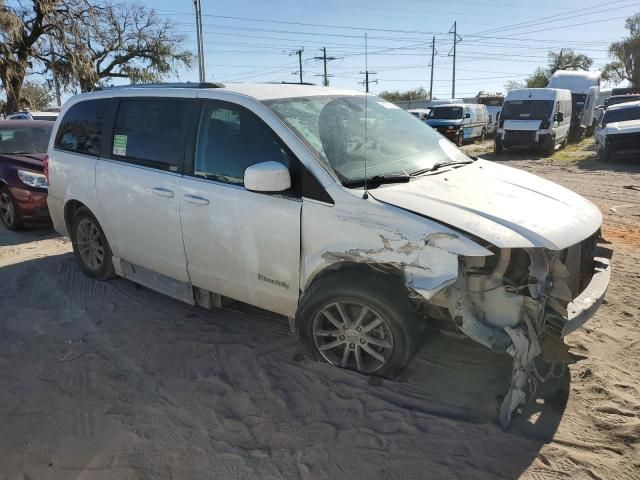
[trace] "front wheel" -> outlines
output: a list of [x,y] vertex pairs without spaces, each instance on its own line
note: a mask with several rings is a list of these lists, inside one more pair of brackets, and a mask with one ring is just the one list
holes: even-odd
[[8,187],[4,186],[0,190],[0,220],[5,227],[10,230],[19,230],[22,226],[22,222],[13,197]]
[[502,142],[499,137],[496,137],[495,141],[494,142],[494,152],[497,156],[498,155],[502,154],[504,149],[502,143]]
[[480,142],[483,142],[485,139],[486,134],[486,130],[484,128],[481,133],[480,140]]
[[96,218],[88,209],[83,207],[77,210],[73,218],[70,235],[71,237],[74,254],[80,266],[84,273],[99,280],[106,280],[115,277],[111,250],[105,235]]
[[456,145],[460,147],[463,146],[464,142],[464,132],[461,130],[457,136]]
[[367,375],[381,375],[392,374],[406,366],[415,351],[415,330],[416,316],[410,307],[406,291],[372,274],[345,274],[335,273],[316,281],[305,294],[301,302],[296,323],[296,331],[301,345],[307,355],[335,366],[354,370]]

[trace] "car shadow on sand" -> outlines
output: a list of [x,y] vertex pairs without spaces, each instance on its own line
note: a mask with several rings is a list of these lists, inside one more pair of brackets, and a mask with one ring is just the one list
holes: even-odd
[[[0,462],[7,474],[35,478],[77,478],[90,469],[112,470],[114,478],[126,478],[130,469],[145,477],[162,478],[167,471],[182,472],[181,478],[201,478],[206,471],[214,478],[231,478],[234,471],[244,478],[298,478],[302,461],[306,478],[519,478],[553,437],[562,417],[569,391],[569,375],[538,387],[533,399],[505,433],[497,425],[497,406],[509,383],[511,363],[507,355],[497,355],[468,340],[438,333],[427,333],[413,362],[398,378],[381,380],[304,359],[283,318],[231,304],[228,308],[208,310],[183,304],[122,279],[100,283],[83,275],[69,253],[32,260],[0,268],[0,385],[0,412],[4,415],[0,429]],[[25,429],[25,418],[35,428]]]
[[12,231],[5,228],[0,223],[0,247],[7,246],[15,246],[40,240],[55,238],[59,236],[53,229],[52,225],[49,224],[33,226],[28,226],[20,230]]
[[577,167],[583,170],[592,171],[608,171],[620,173],[633,173],[635,174],[640,173],[640,157],[623,161],[619,160],[605,162],[601,161],[596,157],[582,161],[577,163]]

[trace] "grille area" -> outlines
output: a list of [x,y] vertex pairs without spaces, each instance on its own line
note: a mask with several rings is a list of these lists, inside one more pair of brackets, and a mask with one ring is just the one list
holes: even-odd
[[627,133],[611,135],[607,136],[607,147],[611,153],[615,153],[627,151],[632,152],[640,152],[640,132],[636,132],[634,133]]
[[503,142],[504,145],[532,145],[535,141],[535,131],[528,131],[506,130]]

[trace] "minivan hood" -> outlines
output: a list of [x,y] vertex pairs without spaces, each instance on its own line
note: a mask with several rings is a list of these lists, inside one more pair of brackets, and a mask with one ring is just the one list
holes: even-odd
[[463,124],[463,119],[427,119],[426,122],[429,125],[434,127],[439,126],[448,126],[452,125],[454,126],[458,126]]
[[609,135],[611,134],[626,133],[631,133],[640,132],[640,119],[634,119],[636,120],[631,120],[611,123],[606,125],[604,129],[605,134]]
[[421,177],[408,183],[387,185],[369,191],[370,195],[378,200],[435,220],[485,240],[500,248],[519,248],[542,247],[552,250],[562,250],[579,242],[590,236],[601,226],[602,216],[598,208],[585,198],[563,187],[526,172],[483,160],[478,160],[471,164]]

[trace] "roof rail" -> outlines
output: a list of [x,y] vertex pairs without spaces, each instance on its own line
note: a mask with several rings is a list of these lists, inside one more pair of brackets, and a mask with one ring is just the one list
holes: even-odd
[[95,91],[129,88],[198,88],[202,89],[207,88],[223,88],[226,86],[222,83],[216,82],[169,82],[165,83],[153,83],[135,84],[100,87],[96,88]]
[[283,81],[279,82],[276,81],[272,82],[265,82],[263,83],[272,84],[281,84],[300,85],[304,85],[317,86],[317,84],[316,83],[304,82],[291,82]]

